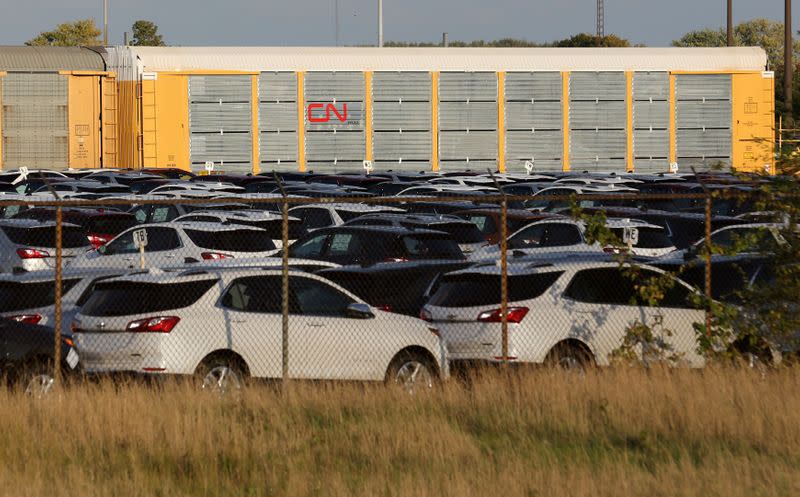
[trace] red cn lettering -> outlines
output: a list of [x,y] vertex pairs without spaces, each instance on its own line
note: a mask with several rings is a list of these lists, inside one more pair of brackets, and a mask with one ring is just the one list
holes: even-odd
[[321,103],[309,103],[307,111],[307,117],[309,122],[314,123],[323,123],[328,122],[329,118],[327,111],[326,116],[317,118],[313,117],[312,112],[313,109],[321,109],[325,106]]
[[334,113],[341,123],[345,123],[347,120],[347,107],[346,102],[342,104],[343,109],[342,114],[339,113],[334,104],[328,104],[326,111],[328,118],[330,118],[330,110]]

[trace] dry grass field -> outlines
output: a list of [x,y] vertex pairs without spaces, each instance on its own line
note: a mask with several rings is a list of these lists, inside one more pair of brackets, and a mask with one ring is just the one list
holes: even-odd
[[212,397],[185,384],[171,383],[156,387],[134,384],[95,383],[69,388],[50,398],[37,400],[0,390],[0,494],[14,496],[306,496],[617,496],[800,496],[800,369],[788,369],[761,375],[746,370],[652,371],[613,369],[576,377],[551,370],[518,374],[487,373],[470,384],[451,382],[437,392],[414,397],[379,386],[294,384],[283,390],[258,384],[231,398]]

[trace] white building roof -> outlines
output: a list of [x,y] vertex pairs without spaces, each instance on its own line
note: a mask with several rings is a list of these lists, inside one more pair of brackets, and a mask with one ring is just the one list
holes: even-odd
[[717,72],[765,70],[767,60],[765,50],[756,47],[710,48],[371,48],[299,47],[129,47],[144,72],[170,71],[179,72],[227,70],[249,72],[276,71],[546,71],[711,71]]

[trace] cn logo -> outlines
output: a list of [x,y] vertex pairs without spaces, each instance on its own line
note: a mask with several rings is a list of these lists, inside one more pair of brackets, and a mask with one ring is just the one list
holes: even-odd
[[[342,112],[340,113],[335,104],[331,103],[324,104],[322,103],[309,103],[307,111],[307,118],[310,123],[326,123],[331,121],[331,113],[333,113],[340,122],[345,123],[347,122],[347,104],[342,102]],[[315,116],[314,111],[316,109],[324,109],[324,116],[319,113]]]

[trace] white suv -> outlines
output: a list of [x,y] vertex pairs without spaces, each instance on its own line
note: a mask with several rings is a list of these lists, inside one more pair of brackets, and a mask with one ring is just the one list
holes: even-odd
[[[508,348],[510,360],[517,362],[562,364],[568,366],[585,367],[591,364],[608,365],[613,351],[622,345],[627,329],[637,323],[651,326],[663,345],[666,356],[677,356],[677,361],[697,368],[705,363],[698,353],[694,324],[704,322],[704,311],[694,308],[691,301],[695,291],[677,278],[657,306],[648,306],[639,296],[637,288],[665,275],[663,271],[647,266],[639,266],[637,276],[625,272],[617,262],[602,262],[590,257],[573,256],[508,265]],[[433,295],[421,312],[421,316],[437,327],[446,343],[451,360],[471,360],[498,361],[502,359],[500,299],[500,266],[493,264],[484,264],[445,275],[436,283]]]
[[94,268],[107,267],[140,268],[139,250],[134,243],[134,231],[147,230],[147,244],[145,248],[145,262],[148,267],[174,266],[187,263],[244,257],[249,258],[268,257],[275,254],[277,250],[269,235],[265,230],[244,226],[232,225],[228,226],[210,223],[172,222],[145,225],[129,229],[98,249],[78,256],[71,262],[70,267],[90,267]]
[[[275,270],[238,269],[137,275],[114,279],[100,284],[73,321],[77,349],[88,372],[124,371],[160,374],[199,375],[207,388],[226,388],[239,386],[244,377],[280,378],[282,374],[282,272]],[[290,309],[288,351],[288,370],[290,377],[303,379],[395,381],[408,388],[428,386],[449,374],[445,352],[436,330],[422,320],[375,310],[342,288],[322,278],[310,274],[290,271]]]

